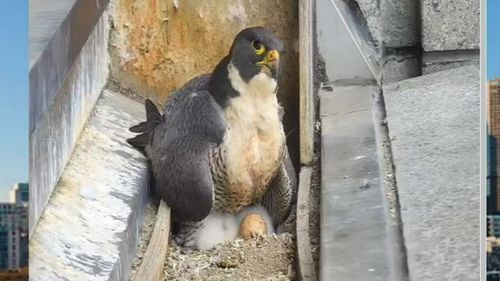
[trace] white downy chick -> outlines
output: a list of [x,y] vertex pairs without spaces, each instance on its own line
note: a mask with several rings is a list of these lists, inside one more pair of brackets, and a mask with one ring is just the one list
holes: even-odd
[[206,217],[203,221],[203,226],[199,229],[195,235],[195,248],[201,250],[205,250],[213,248],[216,244],[222,243],[226,241],[232,241],[236,239],[238,235],[239,224],[237,223],[234,215],[228,214],[218,213],[214,213]]
[[267,233],[268,235],[275,233],[271,217],[266,209],[260,205],[253,205],[244,208],[235,214],[213,213],[208,216],[203,220],[202,227],[196,232],[194,242],[195,243],[194,248],[201,250],[207,250],[212,248],[218,244],[228,241],[232,241],[238,238],[240,231],[241,224],[246,217],[250,215],[255,214],[261,217],[265,221]]

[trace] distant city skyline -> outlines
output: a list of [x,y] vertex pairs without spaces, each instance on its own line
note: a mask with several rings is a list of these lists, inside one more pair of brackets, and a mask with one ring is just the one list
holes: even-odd
[[0,45],[0,59],[2,66],[0,70],[0,165],[0,202],[8,202],[9,196],[9,190],[16,182],[28,182],[28,159],[29,155],[28,138],[28,35],[28,7],[29,1],[3,1],[0,11],[0,36],[4,39]]

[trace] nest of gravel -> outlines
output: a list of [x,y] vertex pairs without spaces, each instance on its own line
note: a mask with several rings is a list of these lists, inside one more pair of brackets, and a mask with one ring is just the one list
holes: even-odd
[[[280,230],[286,233],[270,235],[249,240],[238,239],[234,241],[218,245],[211,250],[199,251],[181,247],[171,241],[164,265],[165,280],[251,280],[296,280],[295,265],[295,237],[291,234],[295,227],[295,214],[293,210],[290,217]],[[141,233],[141,237],[136,253],[137,257],[133,263],[129,280],[133,280],[139,267],[150,240],[156,218],[156,214],[158,210],[158,200],[151,200],[146,209],[144,222]]]
[[295,280],[295,274],[294,266],[295,262],[295,244],[292,235],[285,233],[285,234],[265,236],[250,240],[244,240],[240,239],[222,244],[218,245],[213,249],[202,251],[186,249],[178,246],[174,243],[171,243],[170,250],[165,261],[165,272],[166,280]]

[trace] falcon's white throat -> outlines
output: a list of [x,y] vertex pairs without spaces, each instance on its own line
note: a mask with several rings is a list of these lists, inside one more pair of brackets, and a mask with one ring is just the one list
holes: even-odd
[[[224,114],[228,127],[223,143],[226,151],[226,162],[229,172],[229,190],[238,196],[243,205],[253,203],[263,195],[281,160],[285,138],[281,121],[279,115],[279,106],[275,92],[277,85],[276,80],[263,73],[259,73],[247,82],[242,79],[237,68],[229,63],[228,68],[229,79],[234,89],[239,92],[238,96],[232,97],[224,110]],[[238,207],[232,211],[238,211]]]
[[229,79],[234,89],[240,93],[240,95],[248,94],[252,94],[256,97],[260,96],[275,95],[277,84],[276,80],[265,73],[261,72],[254,76],[251,80],[247,82],[243,80],[239,73],[238,69],[230,62],[228,66],[228,71]]

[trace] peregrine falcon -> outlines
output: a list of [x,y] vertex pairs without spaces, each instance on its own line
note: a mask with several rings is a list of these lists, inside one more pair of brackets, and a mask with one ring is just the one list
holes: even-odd
[[243,208],[259,204],[267,209],[274,227],[281,225],[287,217],[296,194],[296,177],[288,152],[282,121],[283,110],[278,102],[277,94],[280,71],[280,55],[283,50],[283,44],[273,33],[261,26],[242,30],[234,40],[228,55],[219,62],[212,73],[195,77],[173,93],[166,103],[163,115],[150,100],[146,100],[146,121],[130,128],[137,136],[128,140],[131,145],[144,150],[150,161],[156,190],[172,210],[177,229],[177,241],[183,245],[197,246],[190,243],[198,230],[215,217],[222,215],[236,215]]

